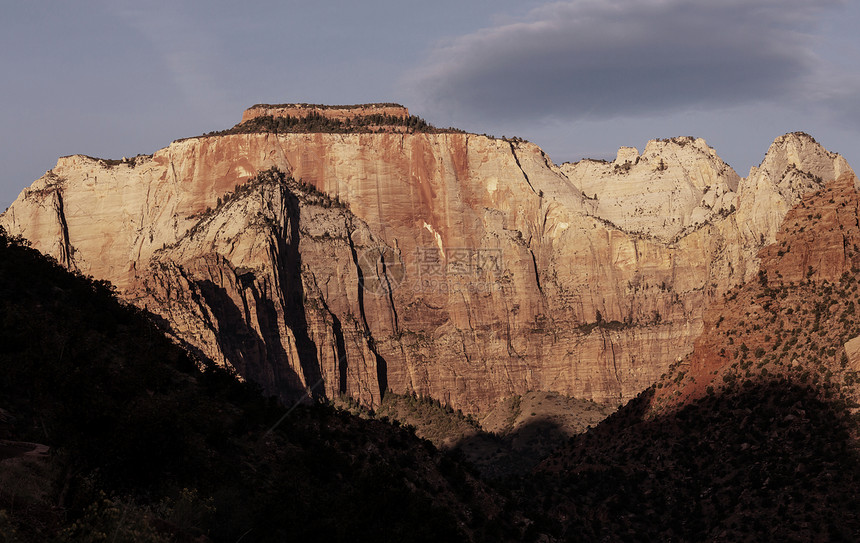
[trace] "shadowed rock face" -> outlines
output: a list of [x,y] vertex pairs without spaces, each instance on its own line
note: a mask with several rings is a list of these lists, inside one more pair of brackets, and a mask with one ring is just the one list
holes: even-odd
[[[653,188],[681,203],[666,210],[672,230],[651,219],[647,232],[607,208],[638,198],[627,178],[640,166],[591,174],[555,166],[536,145],[467,134],[281,134],[259,133],[195,138],[177,142],[151,156],[117,164],[81,156],[66,157],[21,195],[0,219],[0,224],[73,269],[113,282],[125,298],[164,317],[180,340],[285,398],[320,382],[314,393],[331,396],[344,393],[375,406],[384,390],[432,396],[468,412],[486,411],[502,398],[530,390],[552,390],[600,402],[619,403],[634,396],[690,350],[702,327],[702,312],[712,299],[757,272],[757,250],[775,234],[774,222],[819,181],[849,169],[843,158],[825,151],[806,135],[786,135],[775,142],[761,166],[742,180],[700,140],[648,145],[670,164],[667,170],[654,170]],[[270,173],[261,181],[255,174],[275,167],[301,183]]]

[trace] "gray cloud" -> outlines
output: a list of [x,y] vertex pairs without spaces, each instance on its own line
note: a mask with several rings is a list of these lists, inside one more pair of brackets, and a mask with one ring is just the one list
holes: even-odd
[[131,1],[127,0],[111,0],[104,3],[105,7],[116,16],[149,40],[153,50],[160,56],[161,61],[172,77],[173,82],[183,95],[187,106],[203,112],[228,110],[231,104],[216,75],[220,50],[219,43],[201,22],[201,18],[192,14],[189,6],[164,0]]
[[844,3],[838,0],[577,0],[547,4],[530,12],[525,20],[482,30],[438,44],[424,65],[410,74],[406,83],[418,97],[418,106],[429,112],[446,112],[446,116],[519,120],[551,116],[578,119],[597,119],[620,115],[654,115],[689,108],[712,108],[756,102],[798,98],[816,72],[815,33],[819,19]]
[[848,71],[832,66],[826,65],[821,67],[815,77],[810,78],[810,82],[806,95],[810,97],[807,109],[836,126],[857,132],[860,125],[860,75],[855,71]]

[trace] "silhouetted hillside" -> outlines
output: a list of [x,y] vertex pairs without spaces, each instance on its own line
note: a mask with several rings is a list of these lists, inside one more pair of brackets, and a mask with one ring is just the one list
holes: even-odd
[[860,486],[860,458],[852,435],[858,426],[842,405],[823,399],[817,389],[789,382],[757,379],[740,386],[735,384],[673,412],[647,418],[654,389],[649,389],[595,429],[575,438],[541,465],[532,493],[555,522],[549,529],[566,540],[598,540],[611,533],[610,540],[736,541],[741,540],[802,541],[853,541],[860,535],[860,515],[856,507],[856,494]]
[[144,312],[115,302],[110,285],[72,275],[27,246],[0,233],[0,414],[0,532],[6,541],[239,541],[321,540],[432,541],[518,539],[517,514],[500,515],[505,502],[455,462],[407,429],[359,417],[319,404],[288,410],[204,360],[196,360],[168,340]]
[[850,175],[808,196],[787,215],[775,243],[761,250],[762,265],[757,279],[731,291],[706,314],[704,334],[697,340],[695,351],[672,368],[660,381],[587,434],[575,437],[540,466],[538,483],[527,496],[540,500],[557,524],[549,530],[566,538],[596,538],[613,533],[612,539],[681,540],[855,541],[860,538],[860,519],[855,500],[860,489],[858,356],[852,347],[860,331],[858,275],[860,267],[860,200]]

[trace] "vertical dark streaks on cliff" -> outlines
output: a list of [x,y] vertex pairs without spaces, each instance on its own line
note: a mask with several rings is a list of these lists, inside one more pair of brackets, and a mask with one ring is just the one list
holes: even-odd
[[73,271],[77,269],[74,261],[73,254],[74,250],[70,242],[69,231],[65,215],[64,202],[61,190],[54,191],[55,197],[54,205],[58,221],[61,231],[62,240],[61,241],[61,263],[68,269]]
[[376,346],[375,340],[368,325],[364,301],[364,296],[365,282],[364,273],[361,267],[354,241],[352,236],[354,228],[350,220],[346,220],[345,225],[348,241],[353,262],[355,266],[358,280],[358,290],[357,294],[361,321],[365,335],[368,348],[374,355],[376,361],[377,383],[378,381],[380,400],[388,389],[388,379],[387,362],[379,353]]
[[365,312],[364,299],[364,274],[358,259],[358,256],[354,241],[352,237],[353,231],[353,226],[348,219],[345,223],[347,238],[353,262],[356,268],[358,283],[358,290],[357,295],[361,322],[365,331],[369,333],[368,325]]
[[516,153],[516,150],[513,142],[507,142],[509,143],[512,155],[526,182],[534,194],[538,194],[537,193],[531,183],[529,178],[527,174],[522,167],[518,157]]
[[531,257],[533,265],[533,270],[535,278],[536,285],[542,297],[544,294],[539,275],[539,271],[537,266],[536,257],[533,251],[529,247],[529,253]]
[[328,313],[332,320],[332,331],[334,335],[337,360],[338,382],[338,394],[348,394],[348,360],[342,324],[339,318],[329,307],[324,296],[320,295],[319,300],[324,310]]
[[[621,390],[622,381],[619,375],[614,344],[613,343],[609,331],[601,330],[602,340],[603,338],[604,352],[609,351],[612,364],[614,376],[619,385],[619,390]],[[608,343],[609,347],[607,350],[607,344]]]
[[394,334],[398,334],[399,330],[398,316],[393,297],[393,289],[394,287],[391,283],[387,270],[385,259],[385,252],[382,252],[379,259],[381,267],[381,274],[385,281],[386,287],[385,289],[392,314]]
[[[287,326],[293,333],[305,383],[308,387],[322,379],[316,346],[310,337],[304,300],[305,296],[302,278],[302,262],[299,248],[300,236],[300,206],[297,196],[284,187],[282,191],[285,215],[283,223],[284,231],[275,233],[273,243],[277,246],[273,253],[276,258],[276,268],[281,275],[278,284],[284,303],[284,316]],[[314,390],[310,394],[315,398],[325,393]]]

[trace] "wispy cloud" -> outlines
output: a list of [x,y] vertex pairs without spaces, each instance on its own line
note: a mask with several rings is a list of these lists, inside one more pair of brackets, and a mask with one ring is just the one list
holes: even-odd
[[596,119],[622,115],[651,116],[691,108],[709,109],[753,103],[759,101],[816,99],[810,81],[821,74],[822,61],[814,54],[819,21],[845,3],[838,0],[574,0],[547,4],[530,12],[522,21],[499,25],[439,43],[424,64],[409,75],[406,82],[426,111],[445,111],[461,117],[519,120],[552,116],[576,119]]
[[161,0],[136,1],[124,0],[110,0],[104,4],[121,20],[147,38],[171,75],[173,82],[180,91],[188,107],[202,111],[226,109],[230,106],[226,91],[217,79],[217,56],[219,46],[218,41],[182,9],[185,4]]

